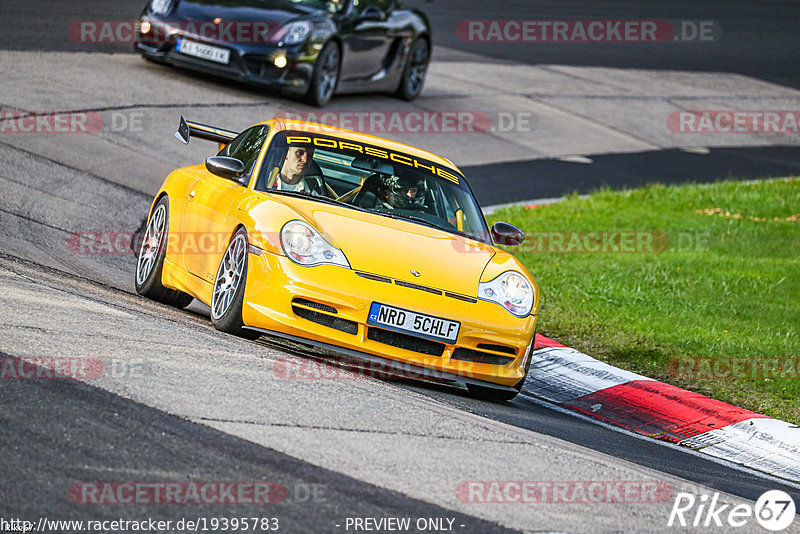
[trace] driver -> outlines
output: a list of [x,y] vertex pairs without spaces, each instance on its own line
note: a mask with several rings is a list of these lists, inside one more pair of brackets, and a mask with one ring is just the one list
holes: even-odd
[[394,209],[400,209],[420,211],[426,209],[425,201],[426,193],[425,180],[408,176],[390,176],[384,179],[382,195],[386,207]]

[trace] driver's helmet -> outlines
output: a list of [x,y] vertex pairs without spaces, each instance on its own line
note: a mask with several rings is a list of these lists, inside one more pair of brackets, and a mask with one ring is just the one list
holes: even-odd
[[416,177],[406,176],[389,176],[386,182],[386,195],[389,205],[396,209],[414,209],[418,210],[425,207],[426,189],[426,184],[424,179]]

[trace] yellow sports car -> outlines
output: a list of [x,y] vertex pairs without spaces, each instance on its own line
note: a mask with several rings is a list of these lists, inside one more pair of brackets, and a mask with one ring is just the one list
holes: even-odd
[[271,119],[238,133],[182,120],[176,136],[187,144],[191,136],[219,143],[220,151],[202,164],[175,170],[168,176],[153,201],[138,258],[135,285],[141,295],[182,308],[196,298],[211,307],[211,319],[216,329],[250,338],[266,334],[326,348],[420,376],[464,384],[475,396],[497,400],[512,399],[522,387],[530,364],[538,307],[538,288],[523,264],[494,244],[515,245],[525,239],[522,230],[499,221],[490,230],[462,173],[448,160],[422,150],[380,138],[313,123]]

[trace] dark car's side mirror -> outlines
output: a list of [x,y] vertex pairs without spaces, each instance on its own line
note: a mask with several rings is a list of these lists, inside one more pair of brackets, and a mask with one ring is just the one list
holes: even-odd
[[358,18],[359,20],[364,21],[382,21],[386,19],[386,14],[380,9],[374,6],[367,6]]
[[520,229],[515,226],[505,222],[497,222],[492,227],[491,231],[494,242],[499,245],[514,246],[519,245],[525,240],[525,233]]
[[215,156],[207,158],[205,165],[209,172],[221,177],[239,182],[241,177],[244,172],[244,163],[238,159],[224,156]]

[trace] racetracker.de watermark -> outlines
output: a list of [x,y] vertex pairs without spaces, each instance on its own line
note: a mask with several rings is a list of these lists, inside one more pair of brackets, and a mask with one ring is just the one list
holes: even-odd
[[151,375],[154,368],[152,362],[142,360],[126,361],[113,359],[104,361],[95,357],[36,357],[22,358],[7,356],[0,356],[0,380],[95,380],[101,377],[122,378],[138,378]]
[[[291,357],[283,357],[273,362],[272,368],[274,377],[281,380],[349,380],[368,379],[391,380],[413,380],[442,378],[442,372],[400,362],[384,363],[377,361],[355,361],[330,357],[323,361],[311,358]],[[459,366],[459,373],[463,376],[470,377],[475,366],[474,362],[458,361],[452,361]],[[488,352],[486,357],[488,361],[491,356]]]
[[[560,254],[564,253],[621,254],[647,254],[669,252],[704,252],[710,249],[714,236],[709,232],[632,231],[563,231],[527,232],[523,244],[511,246],[499,243],[515,253]],[[145,232],[127,232],[96,231],[71,233],[65,242],[69,252],[78,255],[121,255],[138,254],[145,236]],[[222,254],[228,246],[231,236],[225,232],[169,232],[165,250],[170,254],[189,255]],[[483,253],[481,249],[474,246],[469,240],[459,239],[451,241],[455,251],[466,253]],[[278,243],[280,238],[277,232],[260,232],[264,243]]]
[[[670,252],[703,252],[709,250],[713,235],[709,232],[683,232],[641,231],[632,230],[628,231],[564,231],[526,232],[524,241],[520,245],[506,246],[513,253],[568,254],[579,253],[602,254],[648,254]],[[463,248],[465,252],[469,252],[470,248],[454,242],[454,246]]]
[[755,358],[743,357],[679,357],[671,359],[667,364],[666,369],[670,377],[680,379],[708,380],[765,379],[800,379],[800,358],[796,357]]
[[149,45],[173,42],[179,37],[211,42],[220,42],[242,44],[257,44],[270,43],[280,39],[279,30],[282,26],[274,21],[265,20],[255,21],[251,20],[231,21],[218,19],[213,21],[140,21],[132,20],[114,21],[84,20],[71,23],[68,29],[68,36],[71,42],[90,45],[107,44],[131,44],[137,41],[144,41]]
[[719,40],[722,35],[722,27],[717,21],[705,20],[621,20],[597,19],[574,20],[462,20],[457,27],[457,36],[462,42],[473,43],[651,43],[678,42],[707,42]]
[[0,379],[10,380],[61,379],[90,380],[99,378],[103,374],[104,364],[100,359],[89,357],[38,357],[25,359],[3,356],[0,359]]
[[97,504],[124,505],[154,505],[167,504],[180,505],[203,504],[261,505],[274,504],[319,504],[328,502],[329,487],[324,484],[297,483],[289,486],[276,482],[268,481],[205,481],[171,482],[117,481],[110,482],[85,481],[72,483],[68,491],[69,498],[74,504],[91,505]]
[[735,134],[790,134],[797,135],[800,131],[800,110],[753,110],[749,111],[715,110],[697,110],[693,111],[674,111],[667,116],[667,126],[672,133]]
[[[67,248],[71,253],[78,255],[121,255],[138,254],[146,234],[142,232],[93,231],[95,232],[76,232],[69,235],[66,242]],[[197,254],[221,254],[226,250],[231,238],[231,234],[227,232],[170,232],[167,237],[166,246],[166,252],[170,254],[192,255]],[[272,233],[273,239],[279,239],[278,233]]]
[[594,481],[463,481],[456,487],[456,496],[461,502],[468,503],[495,504],[655,504],[670,502],[675,491],[671,484],[660,481]]
[[187,505],[192,504],[251,504],[255,505],[278,504],[286,501],[288,493],[287,487],[277,482],[244,482],[222,481],[165,482],[91,482],[73,482],[68,491],[69,499],[76,504],[156,505],[161,504]]
[[0,110],[0,134],[92,134],[102,132],[119,133],[123,132],[140,133],[146,131],[150,124],[148,116],[142,110],[125,110],[100,112],[96,111],[34,111]]
[[[537,120],[533,112],[523,111],[446,110],[442,111],[408,110],[340,110],[338,111],[280,111],[274,116],[288,120],[305,121],[377,135],[396,133],[435,134],[526,133],[533,132]],[[313,127],[304,127],[304,131],[314,131]]]

